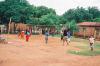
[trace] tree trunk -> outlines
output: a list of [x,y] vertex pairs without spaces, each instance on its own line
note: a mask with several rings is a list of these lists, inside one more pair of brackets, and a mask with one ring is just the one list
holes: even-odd
[[11,18],[10,19],[9,23],[8,26],[9,24],[8,29],[8,34],[10,34],[10,30]]

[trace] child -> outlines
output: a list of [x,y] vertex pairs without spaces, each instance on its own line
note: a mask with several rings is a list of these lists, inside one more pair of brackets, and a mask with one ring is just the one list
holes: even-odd
[[30,33],[30,32],[26,30],[26,41],[28,42],[29,41]]
[[61,29],[61,40],[63,40],[63,31]]
[[95,39],[93,36],[90,36],[89,40],[91,51],[93,51],[93,47]]
[[69,28],[67,31],[67,43],[69,46],[70,41],[71,33]]
[[47,30],[45,33],[45,43],[47,44],[48,43],[48,39],[49,33]]
[[24,39],[25,32],[23,31],[21,31],[21,39]]
[[67,30],[66,28],[63,32],[63,46],[65,41],[67,42]]

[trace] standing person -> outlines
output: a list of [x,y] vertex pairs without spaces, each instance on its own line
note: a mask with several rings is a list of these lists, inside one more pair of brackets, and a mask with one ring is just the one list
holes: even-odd
[[63,26],[61,29],[60,35],[61,33],[61,40],[63,40],[63,33],[65,28]]
[[63,40],[63,30],[61,30],[60,34],[61,32],[61,40]]
[[49,33],[46,29],[45,36],[45,43],[47,44],[48,43],[48,39]]
[[69,28],[67,31],[67,43],[69,46],[70,41],[71,33]]
[[24,39],[25,34],[24,30],[22,31],[21,32],[21,39]]
[[30,31],[26,30],[26,40],[28,43],[30,35]]
[[65,41],[67,42],[67,29],[64,29],[63,34],[63,46]]
[[89,40],[91,51],[93,51],[94,47],[93,47],[95,39],[93,36],[90,36]]

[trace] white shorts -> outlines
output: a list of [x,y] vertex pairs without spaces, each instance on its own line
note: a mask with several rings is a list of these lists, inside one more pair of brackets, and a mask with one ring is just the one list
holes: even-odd
[[67,41],[70,42],[70,38],[67,38]]
[[64,35],[63,40],[67,40],[67,36],[65,36]]

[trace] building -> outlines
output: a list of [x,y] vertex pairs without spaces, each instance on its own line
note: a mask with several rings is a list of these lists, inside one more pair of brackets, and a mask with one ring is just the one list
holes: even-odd
[[36,25],[33,27],[33,31],[35,32],[32,33],[40,33],[44,34],[47,29],[51,34],[54,33],[55,33],[56,29],[57,28],[53,25]]
[[77,24],[79,29],[79,31],[74,34],[77,36],[84,37],[85,38],[91,36],[89,35],[93,35],[96,39],[100,40],[100,22],[82,22]]

